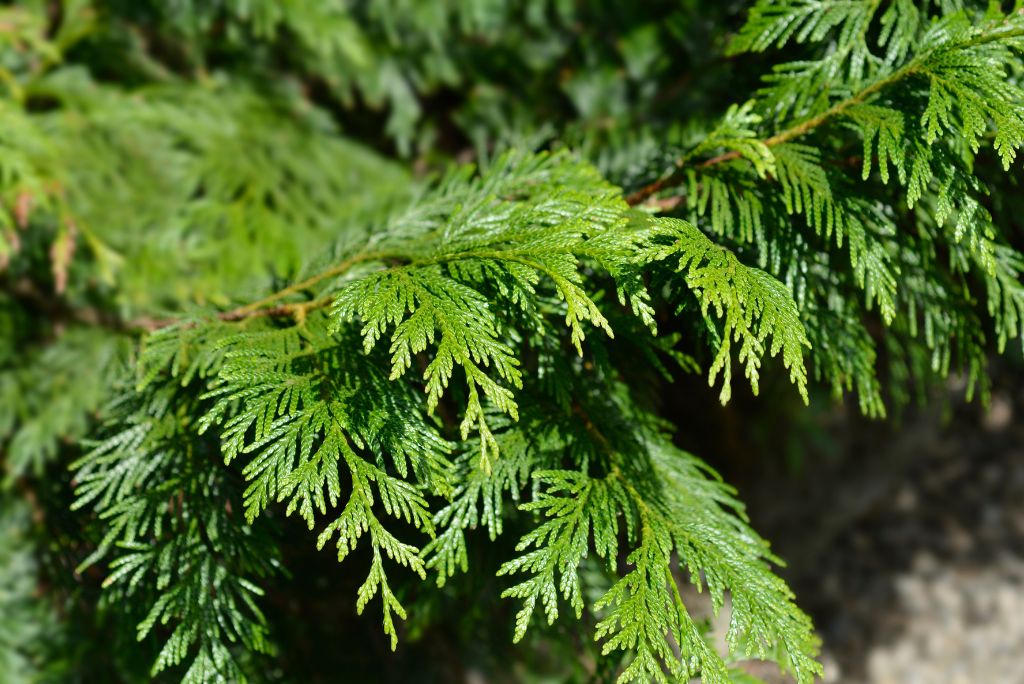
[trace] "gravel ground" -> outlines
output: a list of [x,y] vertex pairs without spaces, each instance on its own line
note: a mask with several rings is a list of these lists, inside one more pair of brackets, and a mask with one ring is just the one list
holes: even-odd
[[867,654],[865,682],[876,684],[972,684],[976,682],[1024,682],[1024,563],[1018,558],[1001,558],[986,567],[973,568],[944,565],[932,556],[922,553],[910,571],[895,579],[898,609],[903,623],[903,630],[889,643],[876,644]]
[[[799,603],[811,612],[822,638],[827,683],[852,684],[1024,684],[1024,382],[1017,380],[997,391],[987,411],[975,405],[954,404],[949,415],[918,415],[895,429],[841,420],[835,442],[851,450],[840,457],[810,465],[798,483],[788,484],[786,475],[751,488],[754,522],[791,563],[786,572],[797,593]],[[750,671],[774,684],[789,681],[755,665]]]
[[837,537],[825,557],[823,583],[816,613],[829,659],[836,663],[827,681],[855,684],[923,684],[1024,683],[1024,423],[1020,419],[1024,396],[1019,392],[998,394],[984,414],[975,407],[959,407],[950,423],[932,432],[938,439],[923,440],[921,449],[888,489],[856,522],[850,530]]

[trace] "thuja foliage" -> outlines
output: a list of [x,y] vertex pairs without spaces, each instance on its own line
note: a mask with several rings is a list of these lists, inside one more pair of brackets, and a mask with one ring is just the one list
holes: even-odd
[[[20,627],[0,638],[2,681],[295,681],[315,677],[303,653],[340,633],[294,612],[307,577],[330,622],[377,628],[399,652],[448,620],[469,655],[473,630],[500,630],[517,680],[548,670],[543,653],[560,653],[557,677],[625,682],[749,682],[738,661],[771,659],[800,683],[822,674],[813,627],[776,571],[781,562],[752,528],[735,493],[705,461],[677,446],[698,417],[674,413],[658,399],[665,382],[699,373],[724,404],[736,389],[783,377],[805,403],[823,392],[881,418],[953,373],[967,377],[968,392],[986,395],[986,356],[1023,336],[1024,257],[1013,247],[1018,150],[1024,142],[1024,8],[947,0],[765,0],[708,10],[707,3],[431,2],[120,2],[112,0],[37,1],[0,8],[0,259],[0,416],[6,499],[0,510],[0,606]],[[730,610],[723,653],[683,600],[685,583],[707,593],[715,611]],[[341,567],[322,574],[306,547],[336,556]],[[456,618],[451,603],[468,594],[476,609]]]

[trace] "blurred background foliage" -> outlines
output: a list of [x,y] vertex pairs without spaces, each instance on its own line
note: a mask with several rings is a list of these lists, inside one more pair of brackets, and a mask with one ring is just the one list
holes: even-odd
[[[413,196],[452,161],[486,160],[507,146],[568,145],[588,155],[627,192],[662,174],[726,109],[754,92],[780,55],[727,56],[726,43],[745,19],[746,2],[515,0],[25,0],[0,6],[0,472],[0,682],[131,682],[145,680],[156,645],[133,638],[139,616],[108,610],[97,572],[75,573],[96,538],[68,509],[72,496],[68,466],[131,357],[138,332],[192,306],[238,304],[332,260],[345,241],[371,232],[390,204]],[[278,519],[282,556],[293,577],[270,589],[268,616],[278,638],[280,671],[267,674],[282,681],[329,682],[341,671],[358,681],[469,681],[474,673],[488,681],[562,681],[597,658],[585,625],[564,621],[514,648],[508,640],[513,606],[480,600],[501,593],[494,574],[518,533],[471,549],[477,571],[442,589],[419,583],[399,588],[421,606],[405,629],[410,637],[395,657],[379,630],[354,617],[353,598],[360,579],[292,533],[295,520]],[[656,397],[663,414],[686,428],[682,439],[756,500],[760,480],[803,482],[809,458],[844,459],[836,421],[863,421],[832,402],[833,387],[812,387],[811,408],[803,409],[783,374],[767,369],[758,401],[742,388],[726,408],[700,377],[684,377]],[[1003,174],[995,158],[982,157],[974,169],[991,189],[985,204],[1011,241],[1020,246],[1024,200],[1019,173]],[[921,375],[922,383],[894,383],[894,392],[936,393],[935,378],[915,360],[894,362],[887,376]],[[1007,377],[1022,377],[1018,350],[1004,368]],[[908,394],[892,398],[895,406],[907,406]]]

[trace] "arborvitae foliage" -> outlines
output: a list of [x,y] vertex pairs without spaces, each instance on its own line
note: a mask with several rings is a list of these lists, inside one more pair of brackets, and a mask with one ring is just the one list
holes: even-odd
[[[345,608],[382,627],[392,650],[446,618],[437,606],[460,592],[479,592],[470,630],[500,614],[523,680],[539,652],[573,652],[584,665],[562,665],[557,676],[631,681],[751,681],[733,665],[746,657],[772,660],[802,683],[821,675],[813,627],[773,568],[782,563],[751,528],[737,495],[704,461],[676,446],[692,420],[658,404],[659,387],[683,374],[702,373],[724,404],[741,381],[756,393],[766,377],[786,376],[804,403],[823,390],[879,418],[954,372],[985,398],[985,357],[1024,333],[1024,258],[1011,244],[1017,149],[1024,143],[1024,8],[946,0],[769,0],[715,9],[706,30],[707,4],[527,2],[145,2],[28,0],[0,9],[0,259],[0,429],[7,501],[0,506],[0,608],[23,628],[0,638],[0,681],[57,680],[72,671],[88,680],[295,681],[310,671],[291,632],[309,628],[284,608],[307,568],[287,564],[296,543],[325,548],[360,576]],[[720,654],[682,600],[683,581],[707,592],[716,611],[729,602],[728,652]],[[117,648],[126,625],[142,647]],[[294,539],[293,513],[309,530],[308,539]]]

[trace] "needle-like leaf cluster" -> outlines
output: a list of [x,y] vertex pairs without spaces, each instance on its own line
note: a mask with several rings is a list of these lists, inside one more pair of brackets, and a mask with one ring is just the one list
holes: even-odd
[[[345,611],[378,613],[390,649],[411,637],[460,586],[487,586],[510,641],[524,642],[578,619],[599,675],[621,682],[750,682],[735,664],[746,658],[772,659],[803,684],[821,674],[812,625],[775,569],[781,562],[752,528],[735,493],[705,462],[673,442],[693,424],[657,399],[668,381],[699,372],[725,404],[742,382],[756,394],[776,378],[806,404],[823,388],[838,399],[852,392],[865,415],[882,416],[907,402],[911,390],[959,372],[984,391],[986,358],[1024,333],[1024,263],[1007,220],[1017,206],[1007,188],[1024,136],[1024,13],[948,0],[758,0],[729,40],[730,64],[775,64],[757,88],[686,95],[689,109],[657,108],[689,87],[673,80],[671,44],[694,17],[677,8],[610,41],[566,41],[579,26],[619,27],[621,13],[562,2],[137,2],[71,0],[26,3],[0,9],[0,403],[3,487],[44,492],[0,509],[0,571],[13,579],[0,607],[51,626],[53,610],[25,597],[35,566],[25,548],[31,508],[69,499],[84,530],[65,526],[67,576],[104,585],[101,613],[131,621],[151,675],[199,682],[272,680],[295,583],[303,583],[295,548],[329,547],[359,582],[345,590]],[[727,652],[720,652],[682,598],[684,582],[706,591],[715,612],[728,608]],[[33,670],[32,635],[23,631],[0,643],[0,677]],[[408,170],[400,158],[457,139],[461,162],[425,154]],[[507,103],[528,82],[545,93],[528,114]],[[446,89],[469,85],[465,100],[452,105]],[[307,589],[320,597],[340,592],[330,581]],[[72,462],[73,484],[53,473]]]

